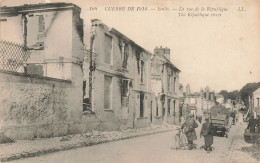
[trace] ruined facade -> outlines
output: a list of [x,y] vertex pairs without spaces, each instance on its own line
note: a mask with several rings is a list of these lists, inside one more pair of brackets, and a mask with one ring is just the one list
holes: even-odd
[[[1,7],[0,11],[1,41],[1,50],[0,54],[1,58],[0,87],[0,107],[1,131],[8,136],[19,139],[65,135],[69,133],[77,133],[78,131],[74,129],[74,125],[78,123],[79,118],[82,113],[82,101],[83,97],[82,84],[82,67],[83,53],[82,49],[83,45],[83,22],[80,16],[81,9],[76,5],[68,3],[52,3],[48,4],[43,4],[27,5],[11,7]],[[27,52],[30,52],[28,57],[24,57]]]
[[170,50],[171,49],[159,47],[161,48],[156,48],[154,49],[154,53],[152,57],[152,67],[151,82],[152,90],[155,94],[156,98],[156,110],[154,114],[154,115],[158,122],[159,123],[165,122],[171,124],[177,124],[179,121],[180,109],[179,105],[180,101],[179,80],[179,75],[180,71],[170,60]]
[[156,53],[152,54],[116,29],[108,27],[99,20],[95,19],[91,21],[90,39],[84,39],[91,49],[86,49],[83,36],[83,21],[80,16],[81,10],[78,6],[70,3],[50,3],[46,4],[38,4],[9,7],[1,7],[0,14],[0,39],[0,119],[1,131],[7,136],[16,139],[32,139],[42,137],[52,137],[78,133],[91,130],[112,130],[147,127],[151,124],[160,124],[164,122],[172,124],[179,122],[179,70],[170,61],[170,51],[166,48],[154,49]]
[[132,127],[144,127],[148,125],[148,118],[151,105],[150,71],[150,61],[151,54],[118,31],[113,28],[109,28],[99,20],[92,20],[92,24],[90,44],[91,58],[92,59],[90,73],[88,69],[84,70],[84,75],[86,80],[89,79],[89,90],[86,86],[86,94],[89,94],[88,98],[91,105],[90,111],[105,122],[103,128],[106,129],[114,129]]
[[186,93],[184,97],[185,98],[184,102],[184,106],[183,110],[185,110],[186,115],[183,116],[186,117],[190,114],[190,113],[198,116],[202,116],[208,112],[212,106],[216,105],[216,96],[214,92],[212,91],[207,87],[203,90],[202,88],[200,91],[200,92],[191,93],[190,90],[188,94],[186,90]]

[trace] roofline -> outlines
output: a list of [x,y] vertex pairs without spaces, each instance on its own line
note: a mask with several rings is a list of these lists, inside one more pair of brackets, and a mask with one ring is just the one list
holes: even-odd
[[148,54],[153,55],[152,53],[151,53],[147,50],[142,47],[126,36],[114,28],[112,26],[112,29],[111,27],[109,31],[125,39],[125,40],[130,42],[130,43],[135,45],[135,46]]
[[38,4],[27,4],[18,6],[14,6],[6,7],[7,6],[0,7],[0,16],[16,15],[26,13],[42,12],[49,11],[66,10],[71,9],[80,13],[81,12],[81,8],[78,6],[72,3],[40,3]]
[[165,63],[169,65],[173,67],[172,68],[179,72],[181,72],[181,70],[180,70],[174,65],[170,62],[171,63],[167,62]]
[[[181,70],[180,70],[167,58],[163,55],[162,54],[163,58],[168,62],[164,62],[169,65],[173,68],[178,72],[181,72]],[[156,56],[156,54],[153,54],[153,56]],[[153,60],[153,59],[154,58],[150,59]]]

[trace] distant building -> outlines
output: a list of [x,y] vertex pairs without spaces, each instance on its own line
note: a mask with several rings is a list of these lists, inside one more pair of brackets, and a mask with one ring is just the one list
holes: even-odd
[[216,96],[216,102],[218,102],[220,104],[224,104],[224,96],[219,94],[214,95]]
[[[185,109],[184,114],[186,113],[187,114],[183,116],[186,117],[187,117],[188,114],[200,115],[201,116],[205,114],[210,111],[210,108],[216,104],[215,102],[216,96],[215,98],[215,94],[212,90],[211,92],[208,86],[204,90],[202,89],[201,88],[200,92],[191,93],[187,94],[187,92],[184,97],[185,98],[184,103],[183,109],[184,111]],[[187,87],[185,87],[189,89],[191,88]],[[190,92],[189,90],[188,92]]]
[[253,98],[252,96],[253,102],[254,109],[255,108],[260,108],[260,88],[259,88],[253,92]]
[[229,99],[227,99],[224,105],[225,105],[226,108],[233,110],[234,108],[233,100]]
[[170,60],[170,49],[168,48],[159,47],[154,49],[154,53],[152,57],[152,67],[151,82],[152,90],[155,94],[157,100],[156,101],[156,110],[155,114],[156,120],[158,123],[163,122],[172,124],[176,123],[175,124],[179,123],[180,105],[179,106],[180,101],[179,80],[179,75],[180,71]]

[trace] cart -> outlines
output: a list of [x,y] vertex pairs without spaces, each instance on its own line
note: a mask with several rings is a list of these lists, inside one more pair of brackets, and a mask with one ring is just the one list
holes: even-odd
[[230,129],[229,116],[230,118],[230,111],[226,108],[225,107],[220,105],[215,105],[217,106],[213,106],[210,110],[210,118],[213,129],[214,135],[219,135],[223,136],[228,137],[228,133]]

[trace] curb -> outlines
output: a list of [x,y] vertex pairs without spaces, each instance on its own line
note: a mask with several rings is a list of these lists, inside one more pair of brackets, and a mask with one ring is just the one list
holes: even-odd
[[153,135],[155,134],[173,131],[176,129],[166,129],[168,130],[164,130],[152,132],[148,132],[146,133],[129,135],[117,138],[110,139],[106,139],[108,138],[98,141],[80,142],[73,144],[57,147],[46,149],[41,149],[39,150],[26,152],[14,154],[8,156],[4,156],[1,158],[1,162],[5,162],[13,160],[17,160],[23,158],[27,158],[32,157],[39,156],[51,153],[62,151],[79,148],[84,147],[101,144],[112,142],[129,139],[144,136]]

